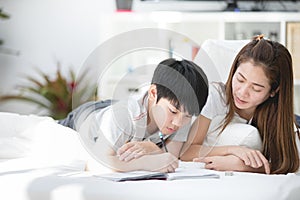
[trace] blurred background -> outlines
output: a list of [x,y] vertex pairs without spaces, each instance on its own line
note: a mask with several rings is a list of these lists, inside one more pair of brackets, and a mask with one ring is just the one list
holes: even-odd
[[[300,94],[300,1],[237,1],[221,0],[211,1],[191,0],[187,1],[181,0],[88,0],[0,0],[0,95],[20,94],[20,86],[27,86],[29,77],[43,83],[47,82],[46,76],[51,83],[46,86],[57,84],[51,82],[57,80],[58,69],[65,80],[68,89],[73,84],[72,73],[77,76],[91,54],[98,47],[122,33],[143,28],[152,28],[170,30],[178,33],[180,37],[171,37],[163,44],[167,51],[155,51],[151,50],[140,52],[128,53],[111,62],[110,69],[105,72],[105,81],[100,83],[103,88],[97,90],[97,98],[104,99],[114,97],[113,91],[116,84],[121,78],[124,82],[123,87],[118,89],[120,96],[130,93],[142,92],[138,88],[151,77],[152,68],[141,70],[140,66],[154,64],[165,58],[178,56],[193,59],[204,41],[208,39],[231,40],[240,40],[249,39],[254,35],[263,33],[267,37],[280,42],[288,47],[294,57],[295,81],[295,111],[299,114]],[[0,101],[0,111],[16,112],[23,114],[29,114],[50,115],[52,107],[42,107],[35,103],[17,100]],[[137,73],[141,78],[133,78],[128,74],[138,68]],[[94,88],[85,79],[82,84],[86,87]],[[46,95],[44,87],[40,92],[42,97]],[[107,51],[114,51],[113,48],[119,48],[118,44]],[[88,100],[91,96],[87,95],[83,101]],[[180,55],[176,55],[176,51],[180,49]],[[61,101],[56,99],[61,108]]]

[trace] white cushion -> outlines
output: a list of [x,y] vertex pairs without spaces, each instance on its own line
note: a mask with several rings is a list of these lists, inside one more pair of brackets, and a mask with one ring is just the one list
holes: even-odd
[[0,134],[0,138],[7,137],[11,137],[16,136],[23,132],[23,131],[44,120],[50,119],[48,118],[50,117],[46,117],[34,115],[22,115],[17,113],[1,112],[0,113],[0,127],[1,129]]
[[50,165],[68,165],[73,162],[81,160],[84,161],[82,168],[84,168],[85,162],[90,157],[88,153],[82,144],[78,133],[72,129],[58,124],[53,120],[46,120],[48,121],[43,121],[36,125],[25,131],[30,132],[34,135],[33,136],[30,148],[30,154],[27,156],[30,157],[35,158],[35,160],[39,160],[40,164],[49,166]]
[[248,124],[240,123],[230,123],[224,130],[223,132],[219,134],[219,130],[216,130],[216,134],[215,135],[216,137],[213,144],[209,143],[206,139],[203,144],[209,146],[217,146],[234,145],[245,146],[254,149],[258,150],[262,150],[262,141],[259,133],[257,129],[253,126]]
[[218,40],[208,39],[203,42],[200,49],[195,57],[194,62],[200,66],[203,69],[207,76],[209,81],[220,81],[225,83],[227,79],[231,66],[235,57],[242,47],[250,41],[248,40]]
[[42,165],[46,165],[65,164],[70,163],[76,160],[86,160],[90,157],[87,152],[81,144],[79,136],[77,132],[71,129],[58,124],[55,120],[49,117],[45,117],[33,115],[22,115],[14,113],[0,113],[0,159],[7,159],[24,157],[31,158],[37,161]]
[[26,130],[30,129],[37,124],[43,121],[47,120],[51,120],[51,118],[32,115],[22,115],[15,113],[0,112],[0,159],[17,158],[27,156],[30,152],[30,147],[33,134],[29,131],[26,132]]

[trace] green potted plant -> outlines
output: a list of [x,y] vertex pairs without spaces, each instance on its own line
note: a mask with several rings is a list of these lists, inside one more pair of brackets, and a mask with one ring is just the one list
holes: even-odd
[[97,89],[96,85],[91,85],[84,79],[87,73],[85,72],[80,76],[76,78],[74,71],[72,70],[69,71],[69,78],[63,77],[63,76],[59,67],[58,66],[56,73],[55,78],[51,78],[46,74],[39,70],[37,70],[40,78],[34,78],[31,76],[25,77],[28,84],[19,86],[17,86],[18,94],[9,95],[5,95],[0,97],[0,101],[14,100],[18,100],[30,102],[48,110],[50,116],[56,119],[61,119],[67,116],[67,115],[71,110],[88,101],[95,100],[97,99]]

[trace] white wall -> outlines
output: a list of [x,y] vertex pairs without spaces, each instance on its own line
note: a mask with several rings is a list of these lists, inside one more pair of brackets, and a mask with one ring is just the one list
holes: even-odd
[[[33,74],[34,67],[38,67],[43,71],[49,74],[53,74],[56,69],[56,63],[61,62],[62,70],[66,73],[69,68],[79,69],[89,55],[96,47],[107,39],[113,36],[111,31],[106,31],[106,29],[111,29],[110,19],[102,19],[101,14],[105,12],[115,12],[115,0],[0,0],[0,7],[12,17],[7,20],[0,20],[0,38],[4,40],[5,44],[0,47],[0,94],[5,94],[14,90],[15,85],[21,83],[20,78],[22,74]],[[31,105],[18,102],[10,102],[8,103],[0,103],[0,111],[6,111],[22,113],[33,113],[42,114],[44,113]],[[138,8],[136,3],[133,7],[139,11],[151,10],[151,7],[146,8],[141,6]],[[295,8],[300,9],[300,1]],[[12,54],[3,54],[8,51]],[[209,10],[209,6],[204,8]],[[153,10],[158,9],[155,6]],[[181,7],[176,4],[177,8]],[[197,6],[195,10],[199,10]],[[133,0],[137,3],[138,0]],[[19,53],[19,56],[14,54]]]
[[[0,8],[11,16],[9,20],[0,20],[0,38],[4,40],[5,44],[0,48],[0,94],[6,93],[12,90],[19,81],[19,78],[22,73],[31,73],[32,67],[37,67],[50,74],[56,70],[56,63],[60,62],[63,68],[62,70],[66,72],[68,67],[79,68],[85,59],[103,40],[99,35],[100,29],[105,29],[105,27],[99,27],[100,14],[104,12],[115,12],[115,1],[111,0],[0,0]],[[12,103],[0,103],[0,111],[7,111],[25,113],[36,112],[35,108]],[[13,54],[6,54],[7,51]],[[19,52],[19,55],[12,55]]]

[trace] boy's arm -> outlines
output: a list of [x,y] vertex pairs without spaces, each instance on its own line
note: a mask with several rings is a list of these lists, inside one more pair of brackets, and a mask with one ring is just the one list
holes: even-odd
[[[122,147],[117,150],[117,155],[119,156],[119,160],[124,161],[128,161],[139,158],[146,155],[150,155],[157,154],[166,153],[165,149],[164,148],[160,148],[154,143],[150,141],[133,141],[123,145]],[[178,158],[179,157],[180,151],[183,145],[183,142],[173,141],[169,141],[171,142],[167,142],[166,149],[167,147],[167,152],[171,153],[173,155]]]
[[112,169],[114,171],[118,171],[123,172],[139,170],[155,171],[168,172],[173,172],[178,166],[178,159],[170,153],[165,153],[149,155],[145,155],[139,158],[126,162],[120,160],[116,153],[112,148],[105,138],[106,137],[102,137],[97,139],[97,143],[93,146],[92,151],[93,154],[101,164],[107,167]]
[[154,143],[150,141],[133,141],[129,142],[120,147],[117,151],[117,155],[119,156],[119,160],[124,161],[129,161],[140,157],[146,155],[163,153],[162,149],[161,149]]

